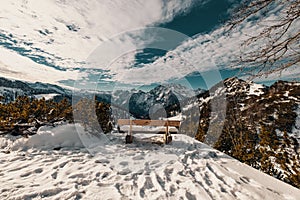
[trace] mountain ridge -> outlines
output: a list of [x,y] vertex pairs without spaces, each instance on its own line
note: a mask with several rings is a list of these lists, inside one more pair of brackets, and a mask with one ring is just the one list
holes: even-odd
[[37,82],[33,83],[22,81],[17,80],[13,80],[2,77],[0,77],[0,96],[2,96],[2,102],[4,103],[8,103],[15,100],[18,96],[28,96],[34,98],[35,98],[35,95],[39,95],[56,94],[54,98],[58,100],[63,98],[65,97],[69,99],[71,95],[71,91],[65,88],[63,88],[57,85],[46,83]]

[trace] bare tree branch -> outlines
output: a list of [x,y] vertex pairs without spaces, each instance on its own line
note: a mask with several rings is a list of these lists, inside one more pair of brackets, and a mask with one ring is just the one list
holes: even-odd
[[[257,73],[252,77],[266,75],[275,72],[280,72],[283,70],[300,63],[300,0],[245,0],[238,9],[235,10],[232,18],[228,23],[229,31],[232,31],[244,22],[251,21],[251,17],[258,17],[263,18],[272,14],[276,16],[274,20],[270,21],[256,20],[257,25],[261,28],[256,35],[250,36],[242,43],[239,58],[233,63],[243,67],[244,68],[252,67],[253,72]],[[274,9],[277,9],[277,13],[274,13]]]

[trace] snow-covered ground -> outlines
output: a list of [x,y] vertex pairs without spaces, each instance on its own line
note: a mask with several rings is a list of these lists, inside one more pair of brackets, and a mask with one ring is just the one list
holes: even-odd
[[[20,138],[12,142],[12,138],[0,138],[1,149],[5,149],[6,153],[0,152],[0,199],[102,199],[223,199],[299,199],[300,190],[262,173],[185,135],[173,135],[173,142],[169,145],[151,144],[162,139],[162,135],[137,134],[133,144],[124,144],[124,135],[120,134],[106,135],[106,142],[84,148],[85,138],[90,139],[94,136],[77,135],[78,128],[73,125],[64,125],[53,128],[47,127],[41,128],[37,134],[28,139]],[[94,154],[89,154],[93,150]]]
[[45,98],[45,100],[50,100],[54,98],[55,96],[59,96],[59,94],[53,93],[51,94],[43,94],[35,95],[35,98],[40,99]]

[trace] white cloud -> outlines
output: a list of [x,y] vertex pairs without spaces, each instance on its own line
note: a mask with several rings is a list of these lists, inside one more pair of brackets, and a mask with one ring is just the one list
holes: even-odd
[[[27,57],[39,57],[45,61],[50,65],[58,66],[63,69],[69,69],[81,67],[93,50],[102,42],[125,31],[165,22],[172,20],[174,16],[187,12],[194,4],[205,3],[207,0],[200,0],[196,1],[188,0],[175,0],[171,1],[157,0],[146,1],[142,0],[123,1],[117,0],[75,0],[71,1],[61,0],[31,0],[23,1],[8,0],[0,2],[0,38],[0,42],[6,43],[5,47],[16,51],[21,55],[14,54],[20,60],[20,56]],[[31,60],[23,58],[24,67],[16,67],[15,62],[6,62],[5,54],[0,54],[0,62],[2,62],[0,69],[1,75],[17,79],[27,79],[31,81],[36,78],[28,74],[29,70],[42,71],[48,67],[35,63]],[[50,81],[58,80],[64,72],[59,72],[53,78],[49,77]],[[130,47],[135,45],[132,40],[122,41]],[[73,76],[65,77],[69,79],[74,78]],[[36,77],[39,81],[42,77]],[[22,49],[16,50],[16,47]],[[47,71],[56,71],[51,69]],[[12,51],[8,54],[12,55]]]
[[[258,45],[263,46],[268,39],[260,41],[262,43],[250,45],[245,49],[242,49],[243,42],[248,38],[257,34],[265,28],[265,27],[277,22],[280,17],[279,10],[282,11],[280,6],[278,7],[266,17],[262,17],[260,23],[251,21],[242,23],[233,31],[231,35],[224,35],[225,27],[221,27],[208,34],[203,35],[203,34],[198,35],[193,38],[186,41],[175,49],[169,52],[165,56],[158,59],[153,63],[147,64],[142,68],[121,68],[119,71],[115,72],[114,80],[123,82],[128,84],[131,83],[147,84],[155,82],[162,82],[170,79],[181,78],[186,75],[195,71],[203,74],[208,71],[219,69],[225,69],[240,68],[240,65],[232,66],[233,61],[237,59],[241,52],[258,49]],[[280,77],[278,73],[270,75],[266,80],[272,80],[287,77],[285,78],[299,77],[299,64],[293,68],[283,71]],[[290,28],[290,33],[294,33],[298,31],[299,21]]]
[[0,64],[0,73],[3,77],[32,82],[45,82],[54,84],[54,83],[58,84],[58,81],[62,80],[71,79],[77,79],[83,77],[84,73],[79,74],[78,71],[70,70],[62,71],[51,68],[34,62],[28,58],[21,56],[15,52],[8,50],[4,48],[0,47],[0,53],[1,57]]
[[[128,1],[110,0],[98,1],[100,0],[76,0],[72,1],[54,0],[45,0],[41,3],[39,0],[19,1],[9,0],[0,2],[0,22],[1,26],[0,31],[5,34],[12,34],[14,40],[18,40],[16,46],[22,46],[33,51],[33,54],[43,54],[55,63],[64,67],[69,67],[80,66],[79,62],[84,61],[93,50],[100,42],[124,31],[170,20],[177,14],[189,10],[193,3],[192,0],[185,1],[181,0],[171,1],[153,0],[149,1],[139,0]],[[33,44],[29,46],[24,45],[24,42]],[[42,52],[33,48],[40,48]]]

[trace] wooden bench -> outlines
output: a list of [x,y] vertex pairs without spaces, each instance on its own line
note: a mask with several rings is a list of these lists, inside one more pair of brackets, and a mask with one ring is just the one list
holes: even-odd
[[126,119],[119,119],[118,122],[118,128],[120,132],[120,126],[129,125],[129,131],[126,136],[125,138],[125,142],[128,143],[132,143],[133,139],[132,133],[133,134],[132,126],[136,125],[137,126],[161,126],[166,128],[164,132],[164,140],[165,144],[171,143],[172,139],[171,133],[169,127],[175,127],[178,129],[179,129],[181,121],[177,120],[140,120],[134,119],[136,120]]

